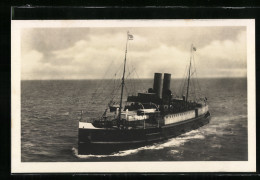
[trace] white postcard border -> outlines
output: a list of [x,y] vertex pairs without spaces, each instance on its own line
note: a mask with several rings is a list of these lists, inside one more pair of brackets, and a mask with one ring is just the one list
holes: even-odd
[[[256,132],[255,81],[255,19],[235,19],[199,20],[193,19],[195,20],[12,20],[11,25],[11,173],[44,173],[71,172],[75,173],[102,172],[256,172]],[[247,76],[248,118],[248,161],[182,161],[134,162],[33,162],[21,162],[21,84],[20,86],[21,79],[21,47],[21,38],[20,34],[22,28],[38,28],[49,27],[53,28],[84,27],[156,27],[178,27],[219,26],[247,26]]]

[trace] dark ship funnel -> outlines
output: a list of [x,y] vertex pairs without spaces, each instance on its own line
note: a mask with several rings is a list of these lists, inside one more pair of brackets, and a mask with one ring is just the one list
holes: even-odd
[[155,73],[154,76],[154,80],[153,89],[155,93],[156,93],[159,98],[161,98],[162,88],[162,73]]
[[164,73],[163,86],[162,98],[169,96],[170,86],[171,78],[171,74],[167,73]]

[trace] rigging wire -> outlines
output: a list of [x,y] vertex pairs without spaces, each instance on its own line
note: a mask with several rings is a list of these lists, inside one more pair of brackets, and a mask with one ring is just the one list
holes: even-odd
[[[131,81],[131,77],[127,82],[129,82],[130,87],[130,91],[132,91],[133,89],[133,82]],[[128,74],[126,78],[126,80],[128,76],[129,78],[131,74],[129,67],[130,66],[127,66],[128,72]],[[128,92],[127,94],[129,95]],[[132,90],[131,89],[132,87]]]
[[[193,95],[193,99],[197,101],[197,99],[200,99],[201,93],[201,88],[200,84],[198,80],[197,74],[197,70],[194,55],[194,53],[192,53],[192,55],[191,62],[192,60],[191,71],[190,79],[191,89],[188,91]],[[183,95],[187,86],[188,71],[187,73],[187,71],[188,65],[187,65],[184,72],[184,77],[187,77],[182,80],[181,85],[179,91],[179,92],[181,91]],[[194,78],[191,78],[192,77]]]
[[[142,81],[141,82],[141,84],[145,84],[143,80],[143,79],[140,78],[136,70],[134,68],[134,71],[137,76],[138,80]],[[146,91],[144,90],[146,90],[145,87],[142,86],[142,90]]]
[[[94,98],[95,99],[96,99],[102,95],[103,95],[104,91],[104,89],[107,89],[108,85],[112,84],[114,80],[114,78],[110,79],[106,79],[104,78],[101,80],[101,84],[100,82],[97,89],[93,94],[94,94],[91,99],[92,102]],[[120,72],[120,67],[121,69],[122,63],[117,70],[115,74],[116,75]],[[107,71],[110,70],[111,67],[114,67],[112,66],[110,66]],[[106,76],[107,76],[108,73],[106,72],[104,77]],[[115,75],[115,80],[116,78],[116,77]]]
[[134,92],[135,92],[134,84],[136,83],[133,82],[133,78],[131,78],[131,74],[135,71],[134,70],[130,71],[129,69],[129,73],[125,79],[128,80],[125,82],[129,82],[130,86],[132,89],[129,90],[133,93]]
[[[135,74],[133,74],[133,72],[135,68],[133,65],[132,60],[132,54],[129,55],[128,68],[132,68],[131,69],[132,78],[130,79],[131,81],[132,95],[135,94],[136,90],[135,81],[134,83],[135,78]],[[132,45],[131,47],[131,42],[129,45],[129,49],[131,52]]]
[[197,71],[195,62],[195,58],[193,56],[193,60],[195,71],[196,80],[198,85],[199,90],[198,88],[200,95],[201,93],[201,89],[199,81],[198,82]]
[[[114,59],[110,64],[103,76],[101,82],[98,84],[98,88],[96,89],[94,93],[98,91],[101,86],[99,85],[102,84],[103,84],[104,80],[104,79],[107,75],[107,74],[110,70],[110,68],[114,66],[112,66],[114,63]],[[93,98],[93,95],[91,100],[93,100],[94,96]]]
[[188,73],[187,68],[188,70],[188,64],[187,64],[183,75],[180,87],[179,92],[180,95],[181,93],[181,96],[184,95],[184,92],[186,88],[186,84]]

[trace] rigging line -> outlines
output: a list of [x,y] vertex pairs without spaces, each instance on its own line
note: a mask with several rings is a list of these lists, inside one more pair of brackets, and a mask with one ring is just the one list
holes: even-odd
[[[132,63],[132,61],[130,61],[131,69],[132,67],[132,71],[131,74],[133,72],[135,68]],[[136,91],[136,86],[134,82],[133,82],[133,86],[134,90],[133,88],[134,94]],[[133,75],[133,81],[135,79],[134,74]]]
[[[108,87],[108,85],[112,84],[114,79],[109,79],[111,80],[107,80],[107,81],[103,88],[104,89]],[[111,81],[112,81],[112,82],[111,83]]]
[[[111,81],[111,80],[107,82],[106,85],[106,87],[105,85],[103,89],[102,87],[102,93],[101,92],[99,93],[100,95],[101,96],[103,92],[105,88],[107,88],[108,83],[112,82]],[[106,100],[111,96],[111,92],[110,94],[109,92],[110,96],[104,96],[106,97],[102,99]],[[112,93],[115,88],[116,87],[113,87]],[[113,79],[112,78],[112,80],[113,80]]]
[[[135,86],[133,85],[134,83],[132,79],[130,77],[129,82],[131,83],[129,83],[131,87]],[[125,79],[127,80],[134,71],[134,69],[131,73],[129,70],[129,73],[127,77]],[[131,90],[131,89],[130,88],[130,90]]]
[[135,91],[135,86],[134,77],[132,75],[132,71],[130,75],[132,76],[129,77],[131,82],[132,88],[131,86],[132,90],[131,88],[132,93],[131,91],[132,95]]
[[[129,67],[130,66],[127,66],[128,70],[128,73],[127,77],[130,77],[131,73]],[[132,82],[130,78],[129,81],[128,80],[130,87],[131,88],[132,88]],[[129,90],[131,91],[131,89]]]
[[115,95],[111,97],[109,103],[108,102],[109,105],[113,103],[116,103],[116,99],[115,101],[116,95]]
[[183,77],[181,81],[180,91],[179,92],[180,96],[183,96],[184,94],[184,89],[186,85],[186,77]]
[[[106,87],[108,87],[106,86],[112,82],[110,81],[108,81],[105,85],[105,81],[108,80],[104,78],[107,77],[111,76],[110,75],[107,75],[111,68],[115,67],[111,65],[115,64],[114,63],[114,59],[111,64],[110,62],[110,64],[109,67],[106,72],[98,86],[97,90],[96,91],[96,95],[101,95]],[[122,62],[121,64],[118,68],[115,74],[118,74],[120,71],[123,64]],[[94,97],[92,95],[92,101]],[[114,78],[111,79],[113,80]],[[99,89],[102,88],[101,90]],[[99,94],[98,92],[99,90]],[[115,76],[112,76],[113,77]]]
[[200,94],[201,96],[201,91],[198,80],[196,72],[195,74],[196,78],[194,78],[194,83],[195,89],[196,99],[199,99]]
[[115,90],[116,86],[116,73],[115,76],[113,83],[113,88],[112,92]]
[[117,91],[119,90],[120,86],[119,84],[115,89],[111,92],[109,97],[111,97],[110,100],[111,98],[114,99],[113,97],[114,97]]
[[121,63],[116,72],[116,74],[118,74],[122,71],[123,63]]
[[[135,79],[136,81],[135,74],[133,73],[133,78],[132,77],[133,87],[133,94],[137,93],[136,92],[136,84]],[[136,70],[135,66],[134,66],[132,61],[130,61],[130,63],[132,71],[133,72],[134,72],[135,68]]]
[[[103,83],[103,85],[99,87],[102,87],[101,91],[103,92],[104,89],[107,88],[108,85],[111,84],[111,81],[106,82],[106,84],[104,84],[105,80],[104,78],[103,81],[102,85]],[[120,65],[116,73],[114,74],[117,75],[120,71],[120,67],[123,65],[121,63],[121,66]],[[115,75],[115,80],[117,80],[117,78]],[[101,95],[103,93],[100,92],[99,94]],[[112,80],[114,79],[113,77]],[[118,77],[118,79],[119,79],[119,78]]]
[[187,72],[188,64],[186,64],[185,69],[182,76],[181,81],[179,88],[178,92],[179,91],[178,93],[182,96],[184,91],[183,92],[186,81],[186,78],[187,74],[186,76]]
[[196,91],[195,86],[193,78],[191,82],[192,87],[192,91],[194,98],[193,96],[193,100],[195,98],[196,100]]
[[116,94],[117,96],[119,89],[120,91],[120,84],[116,89],[114,93],[112,94],[114,98],[115,96],[116,98]]
[[201,92],[201,89],[200,84],[198,80],[197,74],[197,70],[195,62],[196,62],[194,56],[193,54],[193,59],[194,63],[193,61],[195,70],[196,74],[195,72],[197,83],[199,88],[199,92]]
[[[114,59],[110,64],[103,76],[102,79],[100,83],[104,84],[103,83],[104,78],[108,75],[106,74],[111,70],[109,69],[113,67],[112,64],[114,64]],[[97,89],[97,92],[100,87],[99,85]]]
[[95,99],[100,96],[101,96],[104,90],[104,86],[103,88],[104,84],[103,82],[101,87],[101,85],[99,85],[99,89],[96,90],[94,96],[92,96],[92,101],[95,97]]
[[121,84],[119,80],[118,83],[116,87],[115,91],[114,91],[110,93],[115,95],[120,88]]
[[187,68],[188,70],[188,64],[187,64],[185,69],[184,74],[180,88],[182,88],[181,91],[181,95],[182,95],[186,94],[184,92],[186,88],[188,73]]
[[189,63],[188,78],[187,90],[186,95],[186,102],[188,102],[189,91],[190,81],[190,75],[192,63],[193,50],[194,48],[193,44],[191,44],[191,49],[190,54],[191,52]]
[[127,78],[128,83],[129,81],[130,88],[130,92],[128,93],[132,93],[134,89],[133,87],[134,85],[133,86],[133,81],[131,77],[130,78],[130,74],[129,73],[129,78]]
[[110,94],[112,94],[115,90],[116,89],[121,85],[120,80],[121,79],[116,79],[115,83],[115,87],[114,85],[113,89]]
[[109,81],[108,79],[106,83],[99,93],[100,96],[103,94],[105,89],[108,89],[109,86],[108,85],[113,83],[113,80],[110,79]]
[[[106,86],[111,83],[112,82],[107,82]],[[113,77],[112,80],[114,79]],[[117,74],[116,72],[115,74]],[[115,76],[115,78],[116,78],[116,77]]]
[[128,90],[125,84],[126,95],[127,93],[128,95]]
[[[191,68],[191,71],[193,71],[192,75],[190,77],[191,82],[190,80],[191,88],[191,92],[193,95],[193,101],[195,96],[196,96],[195,91],[195,87],[194,82],[192,76],[194,72],[194,64]],[[192,52],[192,60],[190,61],[193,61],[193,58],[194,56]]]
[[114,90],[117,86],[118,85],[120,84],[119,78],[117,79],[115,75],[114,84],[114,88],[113,88]]
[[[115,95],[114,93],[114,97],[113,95],[111,100],[115,102],[116,101],[118,101],[119,96],[118,98],[118,93],[116,93]],[[117,100],[114,99],[116,99],[117,97]],[[117,92],[118,90],[119,90],[118,88]]]
[[194,94],[192,84],[190,80],[189,94],[189,98],[191,101],[194,95],[193,92]]
[[[134,68],[135,74],[136,72],[137,78],[142,82],[140,83],[145,84],[143,80],[144,79],[140,79],[138,74],[136,70]],[[147,90],[143,87],[142,85],[142,89],[145,90]]]

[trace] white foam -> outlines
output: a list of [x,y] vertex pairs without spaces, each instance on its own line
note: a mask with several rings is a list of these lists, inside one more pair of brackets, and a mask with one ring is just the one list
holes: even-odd
[[[98,158],[113,157],[117,157],[130,155],[135,154],[141,151],[146,150],[158,150],[170,147],[178,147],[182,145],[186,142],[192,139],[203,139],[206,137],[201,134],[199,130],[194,130],[175,138],[169,139],[168,141],[151,145],[145,146],[139,148],[126,150],[117,152],[112,154],[106,155],[95,155],[91,154],[87,155],[78,155],[78,151],[77,149],[73,147],[72,150],[75,156],[79,158],[85,158],[83,159],[92,158]],[[175,154],[179,151],[176,150],[173,150],[173,152],[170,152]]]
[[180,151],[175,150],[171,150],[170,153],[172,154],[176,154]]

